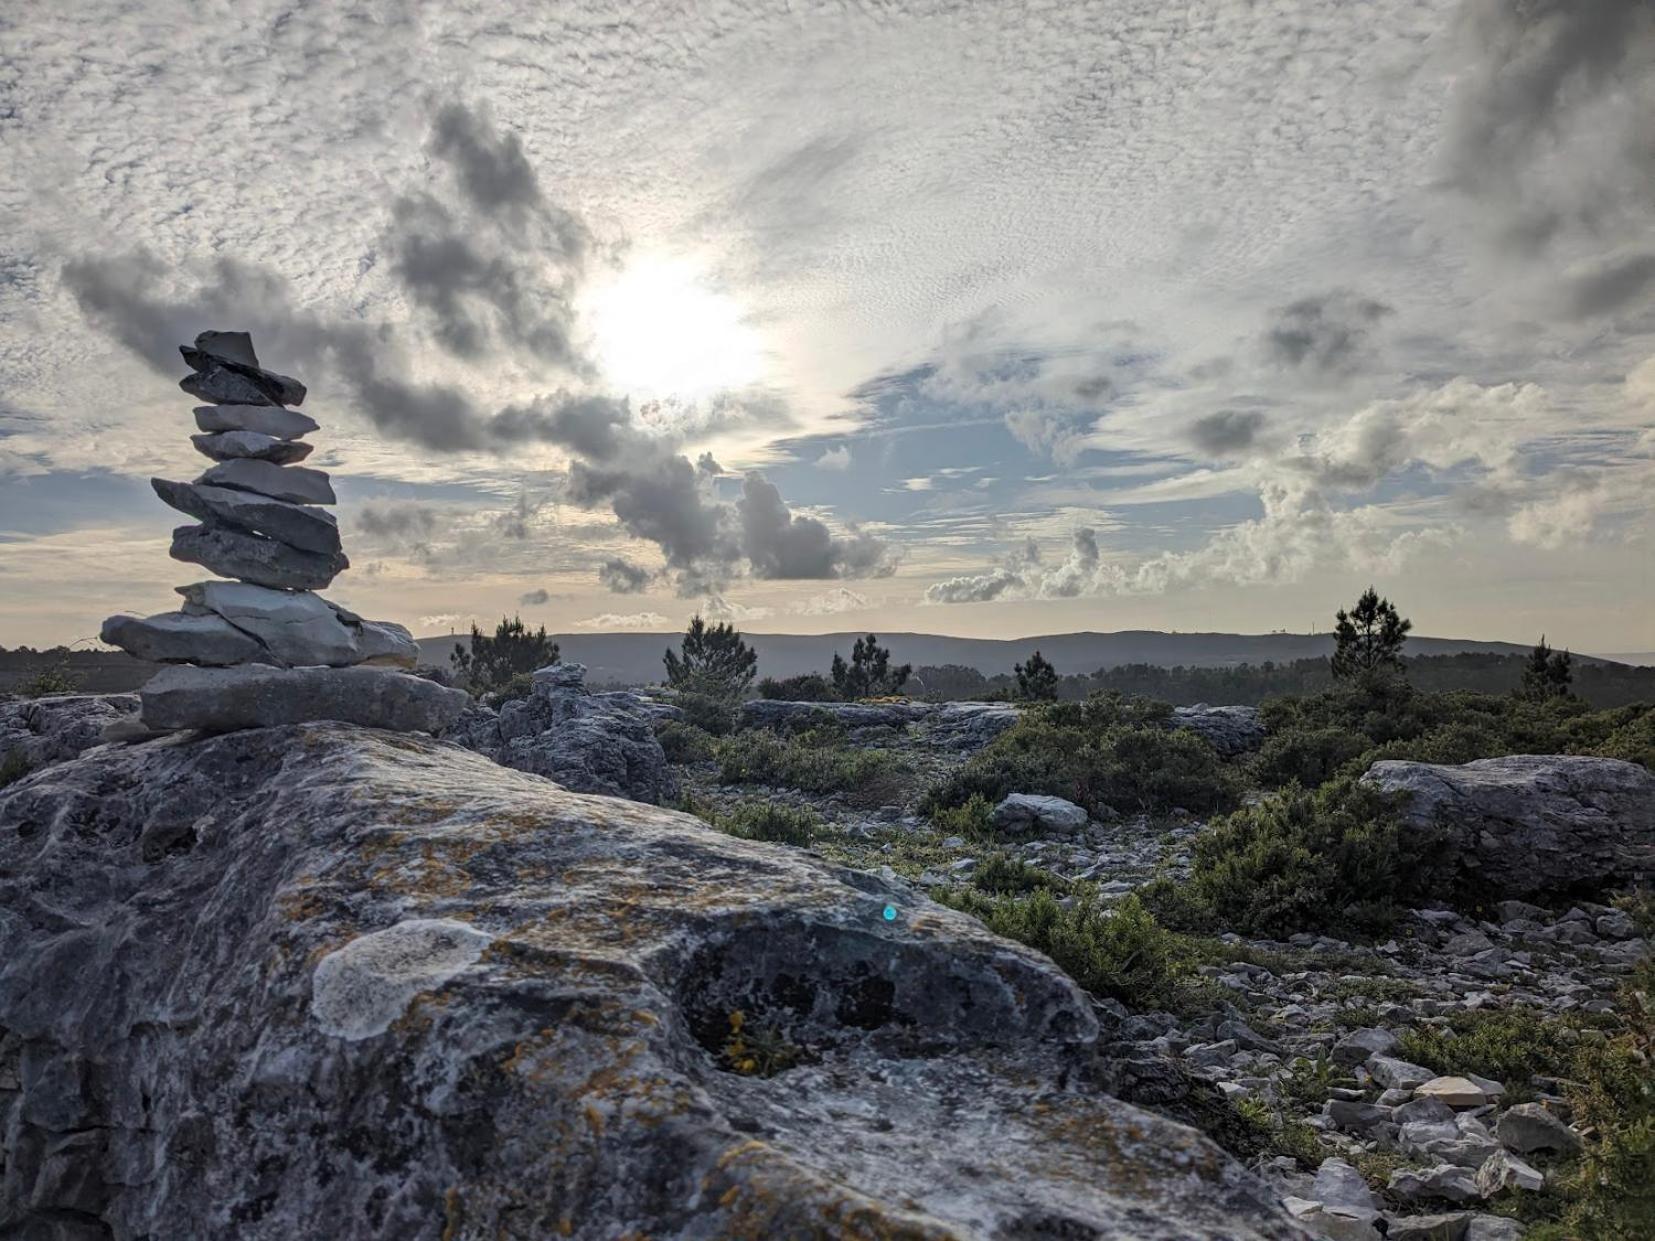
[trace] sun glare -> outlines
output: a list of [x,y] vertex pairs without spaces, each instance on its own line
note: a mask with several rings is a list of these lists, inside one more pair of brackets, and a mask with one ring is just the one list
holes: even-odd
[[694,264],[684,260],[639,258],[621,271],[613,280],[595,287],[586,299],[584,310],[598,363],[606,380],[620,391],[638,398],[675,398],[688,402],[755,383],[762,373],[762,352],[757,332],[744,321],[740,305],[731,297],[708,288]]

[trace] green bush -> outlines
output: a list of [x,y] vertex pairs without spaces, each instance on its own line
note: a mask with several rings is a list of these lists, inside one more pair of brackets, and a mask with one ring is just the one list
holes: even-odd
[[838,701],[838,694],[826,677],[817,672],[781,679],[766,677],[758,683],[758,693],[761,698],[797,702],[817,702]]
[[797,738],[784,738],[763,730],[746,730],[722,740],[716,746],[720,782],[728,784],[762,784],[788,787],[810,792],[881,792],[887,780],[899,770],[897,763],[884,751],[818,744],[807,734]]
[[1025,944],[1049,956],[1082,987],[1095,995],[1114,998],[1136,1009],[1187,1010],[1200,989],[1195,977],[1195,957],[1186,941],[1159,924],[1137,897],[1131,895],[1111,908],[1099,903],[1092,889],[1084,889],[1065,906],[1045,886],[1028,894],[986,894],[973,887],[940,891],[937,898],[978,918],[989,930]]
[[1202,813],[1226,809],[1239,801],[1240,781],[1236,771],[1226,766],[1207,742],[1188,730],[1166,728],[1171,709],[1164,704],[1137,702],[1103,695],[1083,703],[1060,703],[1030,711],[965,764],[961,770],[926,794],[928,811],[963,805],[974,795],[995,803],[1014,791],[1064,797],[1099,815],[1109,809],[1125,812],[1164,811],[1176,806]]
[[16,695],[25,698],[35,698],[75,693],[80,688],[80,677],[71,670],[67,660],[62,660],[38,671],[17,686]]
[[979,794],[973,794],[961,805],[937,808],[931,812],[930,821],[933,829],[944,837],[958,835],[974,841],[986,841],[994,839],[996,835],[992,822],[993,804]]
[[1340,927],[1382,927],[1402,908],[1442,895],[1441,841],[1427,831],[1401,827],[1389,797],[1368,786],[1343,778],[1312,792],[1293,785],[1210,825],[1194,842],[1192,875],[1185,884],[1155,886],[1156,907],[1177,924],[1216,926],[1256,935],[1279,935]]
[[1291,783],[1314,787],[1328,781],[1343,767],[1368,749],[1371,745],[1364,736],[1339,727],[1312,727],[1294,726],[1267,737],[1255,761],[1254,773],[1259,783],[1267,788],[1279,788]]
[[1520,1088],[1526,1087],[1534,1074],[1568,1077],[1578,1037],[1573,1028],[1525,1008],[1455,1012],[1442,1024],[1416,1026],[1402,1033],[1396,1053],[1402,1058],[1444,1074],[1472,1073]]
[[973,887],[993,895],[1026,895],[1041,890],[1061,894],[1069,890],[1070,884],[1060,876],[1002,853],[994,853],[985,858],[971,873],[970,882]]
[[716,745],[714,737],[705,730],[688,722],[674,720],[669,721],[658,728],[656,735],[669,761],[682,764],[710,761],[715,757]]
[[685,722],[715,737],[725,736],[735,728],[740,700],[727,695],[694,691],[681,691],[673,696],[673,703],[683,711]]
[[715,818],[714,825],[724,832],[740,838],[801,847],[807,847],[820,836],[824,829],[823,820],[810,808],[785,806],[761,801],[743,801],[724,815]]

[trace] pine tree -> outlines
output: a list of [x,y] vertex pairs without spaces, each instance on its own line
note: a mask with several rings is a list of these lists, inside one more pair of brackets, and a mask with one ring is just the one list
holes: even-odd
[[550,640],[544,627],[531,632],[518,616],[508,620],[503,617],[492,637],[484,635],[476,625],[472,625],[469,644],[456,643],[451,661],[473,691],[479,693],[502,689],[516,676],[559,662],[559,646]]
[[889,649],[880,646],[874,633],[858,639],[853,644],[852,659],[848,664],[836,651],[829,674],[841,699],[851,701],[862,698],[897,694],[913,670],[907,663],[892,669]]
[[695,615],[687,628],[679,653],[668,649],[664,657],[668,685],[676,690],[733,701],[742,697],[754,679],[758,656],[731,624],[721,623],[709,626],[700,615]]
[[1026,664],[1020,663],[1013,665],[1017,684],[1017,698],[1030,701],[1055,701],[1058,695],[1058,675],[1055,668],[1037,649]]
[[1401,617],[1393,605],[1370,586],[1350,611],[1340,609],[1336,615],[1336,648],[1331,661],[1331,672],[1337,678],[1356,678],[1402,672],[1401,650],[1412,627],[1410,621]]
[[1569,697],[1572,685],[1572,657],[1569,651],[1558,652],[1549,647],[1543,634],[1538,643],[1532,650],[1524,670],[1518,695],[1528,701],[1543,702],[1550,699]]

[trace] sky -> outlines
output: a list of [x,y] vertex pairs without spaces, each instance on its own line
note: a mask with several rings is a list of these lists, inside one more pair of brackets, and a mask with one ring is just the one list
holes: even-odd
[[758,631],[907,630],[1000,637],[1083,630],[1319,631],[1370,582],[1429,634],[1552,643],[1599,654],[1655,647],[1655,0],[1138,0],[966,3],[268,3],[263,0],[64,0],[0,8],[0,645],[91,639],[105,614],[164,612],[202,571],[167,556],[178,515],[152,496],[148,478],[194,479],[202,470],[178,347],[203,329],[249,330],[264,365],[308,384],[315,465],[332,473],[350,569],[326,593],[354,610],[434,635],[513,613],[554,630],[675,630],[696,612]]

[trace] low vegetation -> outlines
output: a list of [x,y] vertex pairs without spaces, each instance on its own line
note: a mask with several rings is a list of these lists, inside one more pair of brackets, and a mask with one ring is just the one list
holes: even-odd
[[1113,812],[1162,812],[1178,807],[1203,814],[1235,806],[1242,790],[1238,773],[1224,764],[1206,741],[1186,730],[1171,728],[1171,709],[1167,705],[1106,694],[1079,704],[1061,703],[1030,710],[1013,726],[976,754],[959,772],[928,792],[925,805],[932,813],[965,805],[974,795],[995,803],[1013,791],[1065,797],[1101,817]]
[[890,779],[905,770],[888,752],[846,745],[834,738],[827,741],[809,732],[786,738],[765,730],[747,730],[718,741],[715,752],[722,784],[758,784],[787,787],[813,793],[852,793],[877,796],[889,789]]

